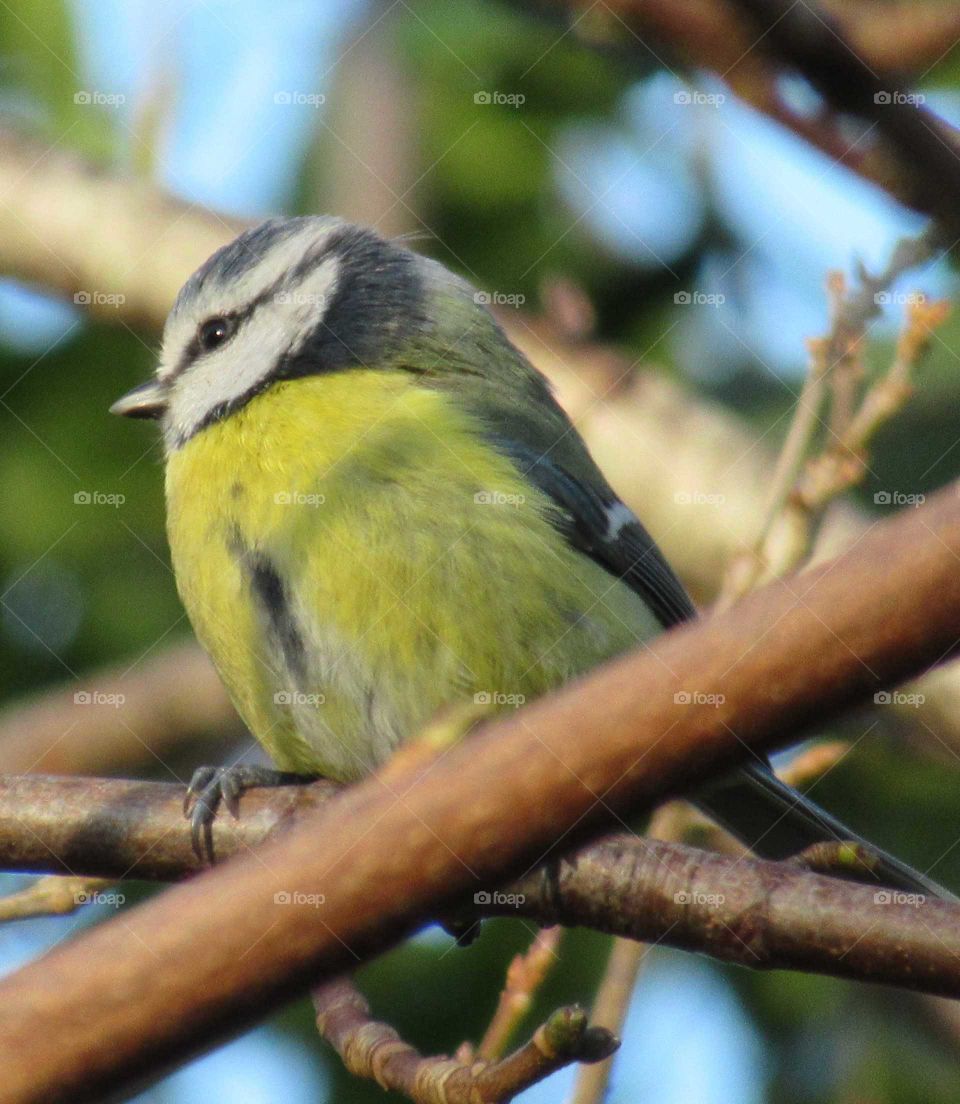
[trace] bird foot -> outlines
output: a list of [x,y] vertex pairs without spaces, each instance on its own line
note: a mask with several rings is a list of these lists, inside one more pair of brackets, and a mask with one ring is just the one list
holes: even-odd
[[316,780],[316,776],[285,772],[257,765],[236,765],[228,767],[203,766],[195,769],[184,799],[184,815],[190,821],[192,849],[199,859],[212,863],[214,859],[212,829],[220,803],[224,804],[235,820],[239,815],[239,803],[241,795],[250,788],[310,783]]

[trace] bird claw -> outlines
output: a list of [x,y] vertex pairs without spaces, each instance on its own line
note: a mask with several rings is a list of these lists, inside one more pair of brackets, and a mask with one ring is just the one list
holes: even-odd
[[197,858],[212,863],[214,859],[212,829],[221,802],[235,820],[239,818],[241,796],[248,789],[255,787],[288,785],[294,783],[304,784],[315,780],[314,776],[279,771],[264,767],[248,765],[235,765],[230,767],[203,766],[196,769],[188,786],[184,800],[183,811],[190,824],[192,848]]

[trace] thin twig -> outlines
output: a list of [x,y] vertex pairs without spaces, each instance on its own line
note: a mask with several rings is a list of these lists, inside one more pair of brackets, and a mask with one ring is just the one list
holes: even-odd
[[112,879],[72,876],[65,877],[53,875],[41,878],[23,890],[0,898],[0,922],[30,918],[46,915],[67,915],[88,904],[98,903],[101,899],[115,905],[123,904],[124,894],[116,892],[107,895],[106,890],[114,884]]
[[928,348],[932,331],[946,320],[950,310],[949,303],[918,298],[908,303],[906,320],[899,336],[893,361],[887,372],[868,388],[841,437],[828,445],[821,454],[809,460],[791,497],[790,508],[802,513],[806,521],[806,542],[794,552],[794,561],[783,565],[788,570],[808,548],[813,538],[813,523],[832,499],[860,481],[867,470],[865,460],[866,451],[877,431],[901,409],[913,394],[911,375]]
[[[620,1037],[642,964],[650,949],[646,944],[623,938],[614,938],[611,942],[611,950],[592,1010],[593,1022],[611,1031],[616,1037]],[[604,1061],[582,1066],[578,1072],[570,1104],[597,1104],[604,1100],[614,1063],[613,1055]]]
[[500,995],[497,1008],[476,1051],[478,1058],[487,1061],[499,1059],[503,1054],[520,1022],[529,1010],[537,990],[546,978],[557,960],[556,953],[563,931],[555,926],[539,930],[526,953],[516,955],[508,968],[504,987]]
[[[880,310],[889,287],[907,269],[928,261],[937,249],[938,236],[933,228],[918,237],[899,241],[884,271],[874,277],[860,265],[856,287],[848,290],[842,276],[832,272],[827,281],[831,323],[827,335],[809,340],[808,370],[788,434],[775,469],[760,530],[750,549],[732,559],[715,610],[725,609],[757,585],[797,567],[809,553],[826,505],[864,477],[866,448],[877,429],[904,405],[911,393],[909,377],[929,345],[931,331],[945,321],[949,308],[944,302],[929,303],[920,295],[908,302],[906,323],[901,333],[891,368],[882,379],[869,386],[857,404],[856,385],[863,378],[862,353],[868,323]],[[818,426],[827,428],[827,440],[820,454],[808,456]],[[832,402],[828,420],[821,414],[828,395]]]
[[[609,1028],[620,1037],[643,961],[651,949],[646,944],[614,937],[592,1010],[595,1022]],[[612,1055],[607,1061],[578,1070],[571,1104],[603,1104],[615,1061]],[[686,811],[697,815],[691,806],[684,802],[668,802],[654,812],[647,830],[647,836],[653,839],[681,842],[689,824],[689,818],[684,815]]]
[[575,1007],[558,1009],[539,1027],[529,1042],[502,1060],[490,1061],[480,1058],[465,1062],[444,1056],[425,1057],[401,1039],[395,1028],[372,1018],[368,1004],[350,979],[340,978],[316,988],[313,993],[318,1030],[341,1057],[347,1069],[358,1076],[375,1080],[383,1089],[398,1091],[419,1104],[500,1104],[511,1100],[520,1092],[572,1062],[597,1062],[608,1056],[619,1042],[603,1028],[588,1027],[586,1013]]

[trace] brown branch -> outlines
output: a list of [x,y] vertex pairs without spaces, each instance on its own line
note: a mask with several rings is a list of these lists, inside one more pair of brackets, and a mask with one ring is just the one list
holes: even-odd
[[955,197],[960,193],[960,150],[956,131],[922,105],[906,97],[902,73],[878,73],[861,55],[839,21],[813,0],[797,3],[792,0],[728,0],[745,15],[758,36],[756,47],[803,74],[837,112],[854,114],[875,124],[896,164],[898,197],[910,206],[931,215],[953,232],[958,229]]
[[147,761],[154,767],[186,746],[193,747],[238,737],[244,730],[209,659],[193,644],[180,644],[134,664],[95,670],[74,684],[42,693],[0,710],[0,771],[93,774],[110,771],[133,771]]
[[[102,877],[176,881],[207,868],[193,851],[183,812],[185,787],[171,783],[30,775],[0,775],[0,869]],[[250,790],[241,799],[242,816],[237,820],[227,814],[216,817],[211,833],[213,852],[217,861],[252,850],[276,830],[310,812],[318,812],[341,788],[332,783],[321,781],[309,785]]]
[[[472,906],[477,915],[525,915],[543,924],[587,925],[609,933],[651,940],[688,949],[697,938],[696,949],[742,963],[738,948],[717,944],[714,936],[690,931],[689,911],[667,893],[685,893],[693,884],[704,897],[730,896],[730,887],[746,877],[751,888],[771,881],[800,900],[812,894],[808,876],[786,865],[711,855],[684,846],[633,837],[618,837],[587,846],[564,869],[556,884],[540,875],[529,877]],[[171,880],[197,873],[202,868],[193,852],[182,813],[183,787],[164,783],[26,776],[0,778],[0,869],[73,872],[77,875]],[[308,821],[329,802],[339,788],[323,782],[306,786],[251,791],[243,796],[239,821],[224,815],[216,820],[212,835],[218,860],[245,853],[282,828]],[[860,912],[848,895],[857,887],[831,879],[826,887],[816,882],[816,892],[833,897],[848,926],[833,936],[855,941],[866,927],[876,925],[881,942],[886,930],[871,900]],[[791,920],[774,909],[762,919],[775,931],[770,944],[785,946]],[[930,930],[914,931],[903,947],[905,956],[928,954]],[[833,959],[828,952],[813,966],[814,949],[804,949],[803,968],[834,973]],[[941,971],[944,984],[960,995],[949,958]],[[738,915],[719,907],[710,922],[722,919],[733,930]],[[777,958],[776,966],[799,968],[800,960]],[[617,894],[626,887],[632,895],[629,909]],[[901,974],[881,977],[890,984],[905,984]],[[937,928],[945,952],[950,937]],[[914,984],[923,989],[929,983],[921,977]],[[839,976],[872,976],[840,972]]]
[[[794,969],[896,985],[942,995],[960,996],[960,935],[955,904],[803,872],[795,865],[719,855],[657,840],[638,841],[630,837],[610,837],[560,863],[553,889],[557,905],[550,918],[564,924],[583,924],[626,937],[697,951],[755,969]],[[538,874],[515,883],[513,893],[536,892]],[[516,908],[500,907],[501,915],[533,915],[526,900]]]
[[[727,767],[749,752],[789,741],[802,729],[934,663],[955,648],[960,630],[960,501],[952,488],[918,508],[880,523],[839,560],[755,592],[729,612],[676,631],[465,739],[424,768],[363,781],[251,856],[243,856],[94,928],[0,982],[0,1101],[83,1100],[116,1091],[247,1025],[302,990],[305,979],[330,979],[482,889],[494,887],[603,831],[614,815],[635,814]],[[832,944],[851,907],[869,908],[874,889],[844,885],[841,905],[822,896],[836,884],[825,878],[799,896],[785,895],[760,872],[751,891],[732,886],[735,946],[696,902],[677,939],[693,932],[733,958],[755,965],[781,964],[786,954],[807,963],[808,947],[835,952],[838,972],[927,985],[938,992],[956,981],[944,967],[942,931],[953,956],[959,931],[952,905],[926,901],[914,951],[907,960],[901,950],[917,926],[917,909],[896,907],[887,922],[898,938],[883,948],[867,937],[852,946]],[[755,921],[763,901],[787,908],[795,921],[791,937],[778,943]],[[665,900],[701,889],[694,870],[663,871],[658,882]],[[657,924],[623,923],[616,933],[658,939]],[[637,887],[611,885],[626,916]],[[679,704],[691,688],[716,707]],[[548,922],[574,922],[558,909]],[[583,901],[586,917],[603,898]]]
[[[904,102],[908,71],[924,72],[955,48],[960,32],[960,14],[941,5],[884,5],[836,2],[815,9],[810,2],[791,6],[790,0],[608,0],[608,19],[586,18],[592,10],[586,0],[555,0],[535,7],[581,14],[574,30],[587,42],[611,43],[649,63],[651,39],[657,56],[664,52],[693,66],[715,72],[740,97],[840,163],[907,204],[939,218],[945,226],[957,226],[951,197],[957,193],[959,137],[955,129],[916,102]],[[829,109],[812,118],[795,110],[781,95],[781,78],[786,68],[798,69],[824,96]],[[860,138],[852,141],[842,124],[843,113],[854,113],[868,122]]]
[[[794,864],[773,864],[736,855],[718,855],[660,840],[619,835],[586,846],[557,870],[535,873],[472,902],[469,909],[477,915],[523,915],[544,925],[589,926],[608,933],[712,954],[721,959],[758,967],[799,968],[960,996],[960,963],[954,959],[951,930],[960,931],[956,904],[935,915],[924,909],[924,925],[905,934],[885,927],[890,914],[877,911],[873,886],[862,896],[863,887],[807,873]],[[174,784],[28,776],[0,778],[0,868],[49,872],[69,870],[77,876],[169,880],[195,874],[202,868],[193,852],[182,813],[183,787]],[[279,832],[311,824],[340,788],[325,782],[252,791],[242,796],[240,819],[219,816],[212,832],[218,860],[248,852]],[[939,945],[943,956],[935,979],[919,975],[910,980],[896,964],[890,973],[884,963],[836,965],[833,946],[857,942],[867,928],[873,928],[878,942],[898,941],[905,960],[925,958]],[[772,949],[769,962],[744,957],[740,940],[724,941],[718,927],[731,932],[743,926],[742,901],[753,901],[751,923],[768,929],[762,940]],[[820,944],[805,945],[791,925],[813,898],[828,902],[835,918]],[[694,893],[714,906],[697,917],[683,898]],[[765,903],[770,887],[776,887],[778,897]]]
[[352,1074],[375,1080],[385,1089],[401,1092],[420,1104],[497,1104],[511,1100],[518,1093],[572,1062],[595,1062],[607,1057],[617,1045],[617,1040],[602,1028],[589,1027],[585,1013],[577,1008],[560,1008],[539,1028],[528,1043],[504,1059],[464,1061],[445,1057],[424,1057],[401,1039],[392,1026],[372,1019],[369,1006],[352,981],[341,978],[315,988],[313,996],[319,1030],[339,1054]]

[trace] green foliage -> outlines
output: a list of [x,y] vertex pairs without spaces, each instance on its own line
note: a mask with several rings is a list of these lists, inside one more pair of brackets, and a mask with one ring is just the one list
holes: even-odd
[[[0,465],[5,490],[0,499],[0,576],[8,607],[0,621],[0,653],[7,657],[0,670],[0,692],[4,697],[56,683],[109,661],[133,660],[170,628],[184,635],[188,630],[174,589],[163,530],[162,475],[158,442],[137,426],[113,420],[106,408],[137,376],[149,373],[149,354],[137,338],[120,328],[79,325],[38,363],[35,357],[0,348],[0,380],[6,395],[0,409]],[[27,630],[19,619],[27,609],[48,632]]]
[[0,40],[2,44],[4,65],[0,71],[7,111],[23,116],[35,133],[46,134],[52,142],[67,137],[70,146],[96,156],[109,156],[114,148],[114,135],[105,106],[93,103],[94,93],[83,76],[76,45],[68,0],[18,0],[0,8]]

